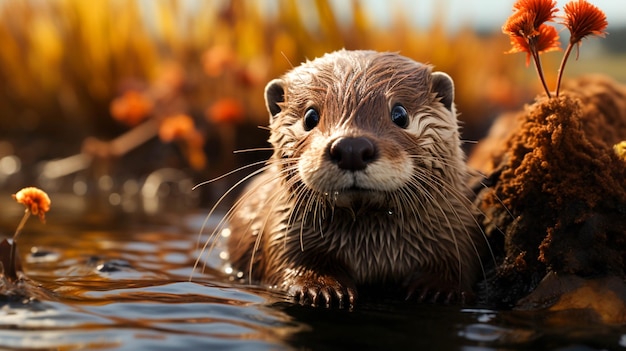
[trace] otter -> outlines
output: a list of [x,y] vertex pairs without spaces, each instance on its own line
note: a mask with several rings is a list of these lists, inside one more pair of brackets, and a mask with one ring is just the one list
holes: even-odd
[[468,183],[469,171],[466,166],[455,109],[453,80],[445,73],[432,71],[432,67],[394,53],[340,50],[306,62],[267,84],[265,91],[265,99],[270,119],[270,138],[273,154],[264,167],[247,186],[228,214],[230,234],[227,245],[232,266],[242,271],[253,281],[287,292],[298,304],[354,306],[361,286],[387,286],[420,301],[456,302],[468,296],[481,271],[480,255],[486,244],[475,218]]

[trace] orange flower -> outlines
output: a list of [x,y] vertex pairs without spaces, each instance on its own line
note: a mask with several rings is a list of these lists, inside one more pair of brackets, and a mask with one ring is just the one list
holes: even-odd
[[170,116],[164,119],[161,123],[159,130],[159,138],[164,142],[168,143],[178,139],[184,139],[188,136],[195,132],[195,127],[193,119],[189,116],[184,114],[180,114],[178,115]]
[[561,50],[558,33],[554,27],[544,24],[542,24],[538,29],[537,34],[529,39],[519,36],[510,36],[512,49],[505,53],[527,52],[526,63],[527,67],[530,63],[531,55],[531,50],[530,45],[533,44],[538,53],[541,53]]
[[605,13],[600,9],[584,0],[575,0],[567,3],[564,7],[565,17],[563,23],[569,30],[571,34],[570,43],[577,44],[586,36],[593,35],[604,37],[605,35],[605,30],[608,25]]
[[534,24],[535,17],[533,13],[525,11],[517,11],[509,17],[502,28],[502,32],[510,36],[512,41],[514,37],[515,38],[522,38],[524,39],[535,36],[539,33]]
[[520,12],[532,13],[533,19],[533,24],[534,28],[538,28],[542,24],[549,21],[553,20],[558,9],[556,7],[557,4],[555,0],[518,0],[513,6],[514,9]]
[[222,45],[216,45],[205,52],[202,56],[202,62],[205,73],[210,77],[216,78],[223,74],[227,70],[236,66],[237,56],[236,58],[236,53],[230,46]]
[[[511,43],[513,46],[512,52],[530,52],[530,48],[528,44],[523,44],[519,43],[522,37],[527,41],[537,36],[546,35],[549,37],[537,40],[550,47],[554,47],[554,38],[558,39],[558,35],[547,28],[543,23],[554,19],[554,13],[557,11],[556,6],[556,1],[552,0],[518,0],[513,6],[515,11],[507,20],[502,28],[503,32],[511,37]],[[537,48],[538,52],[546,51]]]
[[35,187],[28,187],[22,189],[12,196],[17,202],[22,204],[27,207],[25,208],[29,211],[34,215],[38,215],[41,221],[45,223],[45,213],[49,211],[51,202],[49,196],[43,191]]
[[207,163],[206,155],[203,149],[204,145],[204,138],[199,132],[195,131],[186,138],[187,148],[186,152],[187,160],[192,168],[199,171],[205,168]]
[[206,156],[203,149],[205,140],[202,134],[195,129],[194,121],[190,116],[183,114],[166,117],[162,122],[159,131],[159,137],[164,142],[171,142],[176,140],[181,141],[180,146],[191,167],[196,170],[202,170],[206,165]]
[[559,51],[561,50],[558,32],[557,32],[556,28],[545,24],[543,24],[538,28],[539,34],[535,43],[537,51],[540,53],[555,51]]
[[138,124],[152,112],[153,105],[151,100],[143,94],[136,91],[131,90],[126,92],[121,96],[113,100],[110,106],[110,113],[115,119],[130,126],[134,126]]
[[244,117],[244,110],[241,104],[238,100],[231,98],[225,98],[220,100],[219,100],[209,107],[210,108],[206,111],[206,115],[209,120],[216,123],[238,123],[242,121]]
[[535,63],[536,69],[547,96],[551,96],[544,77],[539,54],[545,52],[559,49],[558,36],[555,28],[544,24],[544,22],[553,20],[556,10],[556,0],[518,0],[513,6],[515,12],[509,17],[502,28],[503,33],[509,35],[512,47],[513,48],[506,53],[527,52],[526,65],[528,66],[532,57]]
[[[605,30],[608,25],[605,13],[593,5],[584,0],[575,0],[567,3],[564,7],[565,16],[563,24],[567,27],[570,32],[570,39],[559,68],[556,86],[556,96],[559,97],[561,79],[570,53],[574,46],[579,49],[580,41],[587,36],[592,35],[603,37],[605,36]],[[578,50],[577,51],[577,59],[578,57]]]
[[538,28],[545,22],[553,20],[557,11],[556,6],[556,1],[552,0],[518,0],[513,6],[515,11],[508,19],[502,28],[503,33],[513,36],[533,37],[539,34]]

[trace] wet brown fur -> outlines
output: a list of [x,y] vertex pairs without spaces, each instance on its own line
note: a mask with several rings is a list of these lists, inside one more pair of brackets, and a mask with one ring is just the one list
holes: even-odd
[[[404,286],[407,293],[437,299],[440,295],[452,300],[469,291],[481,272],[479,256],[485,244],[474,218],[466,184],[469,177],[460,143],[451,80],[446,76],[433,74],[430,67],[393,53],[342,50],[305,63],[267,85],[266,100],[270,116],[270,141],[275,151],[265,168],[248,186],[229,214],[231,235],[228,245],[232,264],[256,281],[288,292],[301,302],[315,304],[354,303],[359,285]],[[347,171],[338,167],[328,157],[328,145],[338,137],[368,137],[377,147],[376,159],[362,171]],[[411,118],[406,130],[394,124],[390,117],[390,108],[399,103],[405,107]],[[307,132],[304,127],[303,116],[309,107],[317,108],[320,116],[319,125]]]

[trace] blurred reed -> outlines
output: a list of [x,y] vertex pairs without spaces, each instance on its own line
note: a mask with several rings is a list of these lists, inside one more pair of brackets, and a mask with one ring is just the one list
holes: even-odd
[[[0,138],[57,138],[80,145],[88,137],[113,138],[147,118],[164,119],[171,116],[189,115],[207,138],[219,138],[218,142],[230,155],[241,125],[265,125],[267,117],[263,100],[263,89],[266,82],[305,60],[339,48],[396,51],[420,61],[433,63],[437,70],[447,71],[457,82],[457,100],[467,139],[478,139],[487,122],[501,111],[520,105],[536,92],[532,75],[524,72],[520,59],[501,54],[508,48],[508,41],[498,30],[480,36],[470,27],[451,33],[446,30],[445,1],[435,15],[434,25],[426,29],[419,29],[395,2],[388,4],[394,21],[385,26],[375,19],[362,2],[355,0],[344,3],[350,11],[341,14],[330,0],[279,0],[260,2],[251,0],[195,1],[158,0],[154,1],[4,0],[0,5]],[[200,160],[196,164],[207,165]]]

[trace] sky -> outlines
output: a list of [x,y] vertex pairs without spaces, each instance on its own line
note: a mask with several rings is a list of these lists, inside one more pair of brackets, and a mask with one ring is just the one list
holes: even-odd
[[[379,0],[363,0],[379,20],[384,23],[390,21],[395,9],[389,10],[388,6],[400,7],[404,13],[414,18],[414,23],[420,27],[427,27],[432,23],[433,15],[439,11],[445,11],[445,18],[451,30],[456,30],[460,26],[469,24],[481,29],[499,29],[512,12],[512,6],[515,0],[397,0],[393,1]],[[611,27],[626,26],[626,0],[588,0],[606,13],[609,26],[609,33]],[[557,0],[557,7],[561,10],[568,0]],[[349,2],[342,0],[334,0],[337,7],[342,7],[341,3],[348,4]]]

